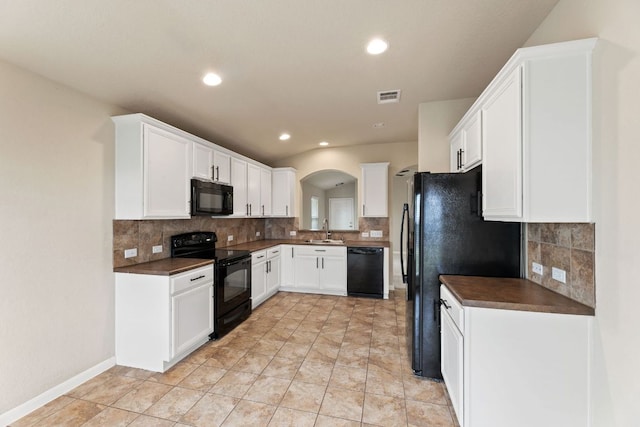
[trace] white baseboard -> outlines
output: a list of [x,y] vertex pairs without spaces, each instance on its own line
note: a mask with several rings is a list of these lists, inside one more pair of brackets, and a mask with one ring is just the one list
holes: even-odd
[[104,361],[59,384],[28,401],[0,415],[0,426],[5,426],[10,424],[59,397],[83,383],[96,376],[115,366],[116,362],[115,356]]

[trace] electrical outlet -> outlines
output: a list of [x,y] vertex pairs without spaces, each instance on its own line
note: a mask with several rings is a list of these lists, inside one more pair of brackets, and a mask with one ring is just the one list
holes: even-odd
[[162,245],[156,245],[152,247],[152,253],[156,254],[157,253],[161,253],[163,249]]
[[543,275],[543,267],[541,264],[534,262],[532,262],[532,269],[533,273],[541,275]]
[[362,232],[361,234],[361,238],[362,237],[364,238],[369,237],[369,232]]
[[564,283],[566,283],[566,271],[555,267],[552,267],[552,278],[557,281]]
[[383,237],[383,232],[380,230],[371,230],[370,232],[370,236],[373,237],[379,238]]
[[137,248],[131,248],[133,249],[128,249],[124,251],[124,257],[127,258],[136,257],[137,255]]
[[294,231],[290,231],[289,234],[291,236],[295,236],[297,235],[297,231],[293,230]]
[[229,243],[230,242],[234,240],[234,236],[233,235],[229,235],[227,239]]
[[256,231],[256,237],[260,237],[261,236],[261,232],[260,231]]

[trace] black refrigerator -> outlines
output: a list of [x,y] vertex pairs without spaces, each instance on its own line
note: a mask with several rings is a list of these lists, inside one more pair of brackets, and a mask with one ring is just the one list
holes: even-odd
[[412,369],[416,375],[436,379],[442,379],[440,363],[440,319],[439,274],[505,277],[521,277],[521,224],[491,221],[484,221],[481,215],[481,166],[465,173],[419,173],[414,176],[412,207],[406,210],[408,214],[407,273],[407,342],[412,362]]

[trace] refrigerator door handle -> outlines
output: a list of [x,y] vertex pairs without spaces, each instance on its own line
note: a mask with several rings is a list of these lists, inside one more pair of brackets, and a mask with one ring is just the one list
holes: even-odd
[[405,218],[407,222],[407,233],[408,231],[408,203],[403,204],[403,210],[401,223],[400,242],[400,255],[401,271],[403,282],[407,283],[408,265],[406,271],[405,270],[403,245],[404,247],[404,240]]

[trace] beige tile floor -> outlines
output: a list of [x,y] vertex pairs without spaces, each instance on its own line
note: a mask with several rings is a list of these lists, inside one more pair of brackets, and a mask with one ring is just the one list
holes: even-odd
[[405,338],[405,303],[403,291],[394,291],[389,301],[280,292],[255,310],[249,319],[221,340],[207,343],[164,374],[117,366],[89,381],[16,422],[14,426],[297,426],[457,426],[444,385],[417,377],[411,373]]

